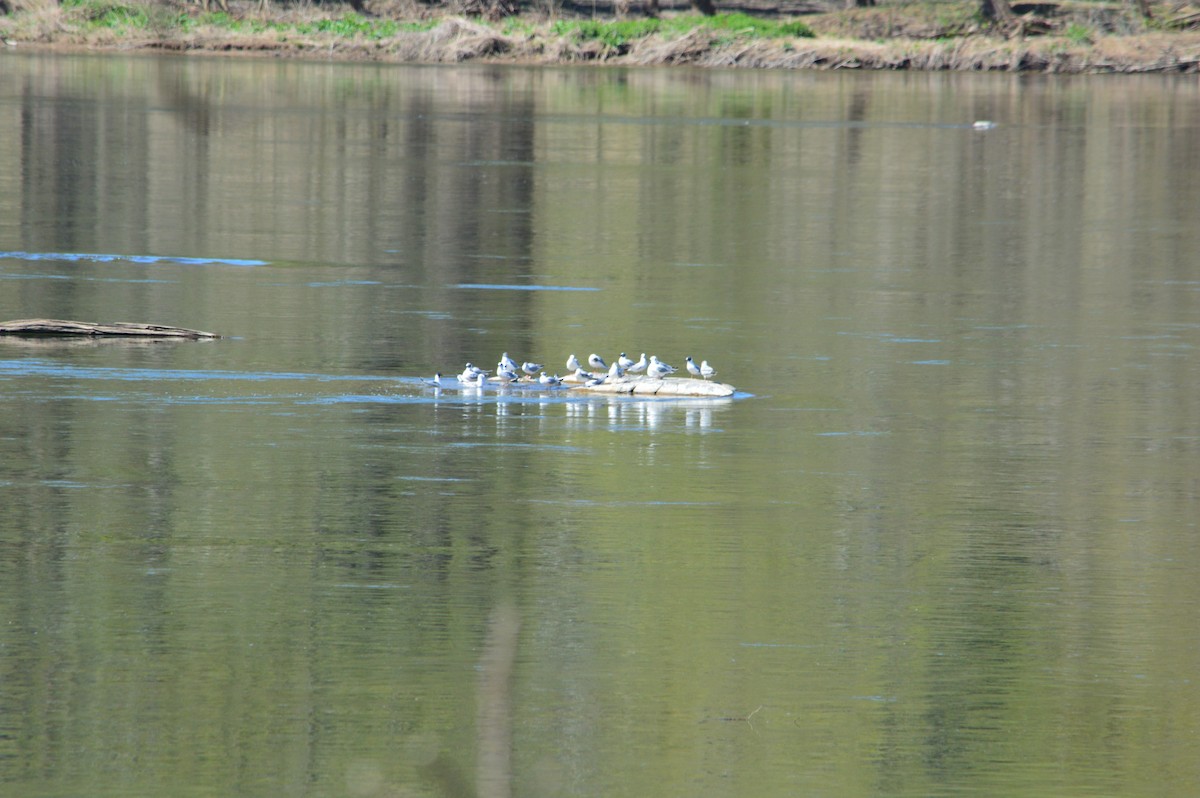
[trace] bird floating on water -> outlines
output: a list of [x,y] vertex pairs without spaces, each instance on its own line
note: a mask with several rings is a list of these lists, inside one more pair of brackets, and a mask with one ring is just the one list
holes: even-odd
[[608,369],[608,364],[597,354],[593,353],[588,356],[588,362],[591,367],[598,370],[605,371]]
[[431,386],[435,388],[440,390],[442,377],[441,373],[437,372],[431,380],[427,380],[426,383]]

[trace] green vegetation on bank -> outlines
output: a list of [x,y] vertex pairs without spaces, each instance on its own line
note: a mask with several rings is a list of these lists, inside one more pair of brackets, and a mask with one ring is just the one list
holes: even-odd
[[[74,19],[87,27],[119,30],[126,29],[145,29],[151,25],[150,15],[153,7],[138,3],[109,2],[108,0],[64,0],[62,8],[69,19]],[[186,14],[170,14],[176,22],[186,18]]]
[[[118,0],[64,0],[62,7],[68,16],[88,28],[117,31],[174,28],[188,33],[205,27],[245,34],[276,32],[308,35],[325,34],[338,38],[382,40],[401,33],[430,30],[442,20],[430,19],[403,22],[384,18],[369,18],[354,12],[336,16],[294,21],[273,20],[234,15],[226,11],[178,12],[168,6]],[[767,19],[737,12],[719,14],[710,17],[689,14],[666,18],[588,19],[560,19],[549,24],[551,34],[581,41],[595,40],[614,48],[624,47],[634,40],[658,33],[667,38],[676,38],[697,30],[712,31],[725,40],[815,37],[815,33],[802,21]],[[519,29],[510,23],[503,26],[509,34]],[[528,25],[520,26],[530,32]]]
[[775,20],[749,16],[744,12],[718,14],[710,17],[689,14],[668,18],[649,18],[560,20],[551,24],[551,32],[557,35],[573,37],[578,40],[595,40],[612,47],[626,47],[631,41],[657,33],[674,38],[698,29],[706,29],[747,39],[798,37],[813,38],[816,34],[804,23],[797,20]]
[[206,11],[195,14],[179,12],[163,5],[115,0],[64,0],[62,7],[69,19],[74,19],[87,28],[112,30],[118,32],[125,30],[178,30],[185,33],[208,28],[243,34],[258,34],[270,32],[293,33],[306,35],[325,34],[338,38],[353,39],[382,40],[404,32],[414,32],[428,30],[436,26],[441,20],[422,20],[407,22],[381,18],[370,18],[351,12],[336,16],[294,21],[263,19],[247,16],[236,16],[226,11]]

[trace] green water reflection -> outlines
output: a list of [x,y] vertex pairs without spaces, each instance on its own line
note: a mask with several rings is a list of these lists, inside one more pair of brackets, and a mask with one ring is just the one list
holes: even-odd
[[[35,795],[1188,795],[1200,788],[1197,664],[1200,280],[1196,276],[1200,90],[1188,80],[438,68],[4,55],[0,66],[0,316],[149,321],[220,331],[215,343],[0,342],[0,793]],[[563,371],[567,354],[656,353],[670,362],[706,358],[750,397],[718,402],[637,402],[429,388],[414,378],[492,362],[504,350]]]

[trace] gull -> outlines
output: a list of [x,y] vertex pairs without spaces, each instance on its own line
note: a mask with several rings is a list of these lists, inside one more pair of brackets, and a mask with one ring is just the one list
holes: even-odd
[[431,380],[427,380],[426,383],[436,389],[440,389],[441,385],[442,375],[438,371]]
[[718,372],[710,365],[707,360],[703,360],[700,367],[700,374],[706,380],[713,376]]
[[525,362],[521,364],[521,371],[530,376],[535,376],[544,367],[543,365],[530,362]]
[[469,379],[464,379],[464,375],[459,375],[459,380],[464,383],[464,387],[468,389],[482,389],[485,385],[487,381],[487,375],[483,373],[480,373]]
[[498,368],[501,369],[513,372],[519,372],[519,366],[513,359],[509,357],[507,352],[504,352],[498,364]]
[[575,372],[580,369],[580,363],[573,352],[568,358],[566,362],[566,367],[568,371]]
[[695,377],[701,376],[701,371],[699,366],[697,366],[691,356],[686,356],[686,367],[688,372]]
[[504,383],[509,383],[517,381],[519,379],[519,375],[514,371],[509,369],[499,368],[497,372],[497,377]]
[[597,354],[593,353],[588,356],[588,362],[591,367],[598,370],[607,370],[608,366],[602,358]]
[[469,369],[467,369],[457,376],[459,382],[465,384],[473,384],[476,380],[477,377],[482,377],[486,380],[486,373],[474,372]]
[[487,370],[480,369],[472,364],[471,362],[467,362],[463,374],[487,374],[491,372]]
[[582,382],[593,379],[597,376],[594,373],[585,371],[577,367],[575,370],[574,375],[576,379]]
[[618,361],[614,361],[614,362],[609,369],[607,376],[613,379],[618,379],[624,376],[624,370]]
[[657,357],[652,355],[649,360],[646,372],[648,376],[657,379],[661,379],[676,371],[673,366],[660,362]]
[[647,372],[649,375],[651,367],[652,368],[664,375],[666,374],[675,373],[676,369],[669,365],[658,360],[656,356],[652,355],[649,359],[649,363],[647,367]]
[[652,362],[648,365],[646,373],[648,377],[655,379],[662,379],[672,372],[667,370],[666,364]]
[[634,365],[634,361],[626,356],[626,352],[621,352],[617,362],[623,370],[627,370]]
[[604,383],[607,379],[607,375],[605,375],[600,377],[589,380],[585,384],[586,387],[595,387]]
[[554,387],[562,384],[562,379],[556,374],[552,376],[543,373],[537,378],[542,385],[549,387]]
[[630,373],[639,373],[644,371],[648,365],[645,352],[643,352],[640,358],[637,362],[627,366],[625,366],[626,371]]

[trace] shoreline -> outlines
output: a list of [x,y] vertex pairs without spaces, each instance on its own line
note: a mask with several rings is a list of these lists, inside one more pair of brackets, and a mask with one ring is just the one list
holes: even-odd
[[[1187,74],[1200,72],[1200,30],[1169,30],[1163,25],[1124,35],[1103,32],[1116,23],[1095,22],[1097,4],[1087,4],[1088,16],[1066,2],[1053,7],[1052,17],[1018,17],[1019,30],[1009,27],[1007,35],[972,18],[973,4],[893,6],[788,16],[781,31],[720,28],[701,25],[711,19],[674,14],[672,28],[651,29],[611,17],[574,22],[527,14],[493,22],[459,16],[403,17],[363,16],[344,8],[257,11],[256,5],[226,12],[207,12],[190,5],[142,5],[126,0],[75,0],[70,4],[0,15],[0,38],[5,52],[170,53],[224,56],[258,56],[333,61],[424,64],[467,63],[542,65],[682,66],[767,69],[1015,72],[1053,74],[1147,73]],[[1075,19],[1093,20],[1090,29]],[[1115,20],[1123,7],[1110,8]],[[894,35],[871,35],[885,29]],[[804,35],[787,35],[798,28]]]

